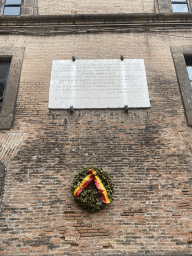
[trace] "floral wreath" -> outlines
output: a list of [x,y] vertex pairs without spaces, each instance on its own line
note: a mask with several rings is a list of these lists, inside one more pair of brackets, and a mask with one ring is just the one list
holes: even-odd
[[100,211],[100,210],[105,208],[107,204],[109,204],[113,199],[112,195],[113,193],[113,188],[114,184],[111,181],[111,179],[108,173],[102,170],[102,168],[93,167],[91,168],[85,168],[76,175],[75,175],[72,187],[72,192],[74,195],[75,200],[78,206],[87,211],[91,213]]

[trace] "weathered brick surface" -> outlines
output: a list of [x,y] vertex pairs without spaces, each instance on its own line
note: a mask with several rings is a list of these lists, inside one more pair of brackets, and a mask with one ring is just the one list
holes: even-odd
[[153,13],[154,11],[154,1],[152,0],[144,0],[146,1],[139,0],[135,1],[129,0],[114,0],[100,1],[102,0],[94,1],[87,0],[81,1],[82,0],[70,1],[71,0],[64,1],[60,1],[58,5],[58,1],[54,0],[50,1],[42,0],[38,0],[38,14],[41,15],[52,15],[75,14],[95,14],[122,13]]
[[[192,252],[192,211],[191,171],[192,137],[191,128],[187,126],[171,53],[170,46],[175,45],[189,44],[188,34],[176,34],[172,33],[162,35],[143,33],[118,34],[112,33],[42,37],[4,36],[0,38],[2,45],[14,46],[18,44],[26,47],[17,101],[14,125],[11,130],[1,133],[2,138],[8,136],[9,144],[4,143],[5,147],[1,159],[7,170],[0,222],[0,255],[90,255],[188,255]],[[59,59],[70,59],[74,55],[79,59],[119,58],[121,54],[126,58],[143,58],[145,62],[151,105],[151,109],[131,109],[127,115],[121,110],[108,109],[104,110],[76,110],[72,116],[67,110],[48,110],[48,99],[51,65],[52,60]],[[104,210],[95,214],[89,214],[80,210],[75,204],[70,189],[74,175],[82,168],[96,165],[109,172],[115,185],[114,201]],[[16,136],[20,143],[15,146]]]

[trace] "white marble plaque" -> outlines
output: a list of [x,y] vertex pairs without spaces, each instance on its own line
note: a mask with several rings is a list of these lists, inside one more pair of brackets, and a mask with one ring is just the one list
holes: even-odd
[[51,78],[49,96],[49,108],[54,109],[69,109],[71,105],[76,109],[109,108],[123,108],[126,104],[130,108],[146,108],[150,107],[147,82],[145,68],[143,59],[125,59],[122,61],[119,59],[98,59],[96,60],[77,60],[73,62],[72,60],[53,60],[52,65]]

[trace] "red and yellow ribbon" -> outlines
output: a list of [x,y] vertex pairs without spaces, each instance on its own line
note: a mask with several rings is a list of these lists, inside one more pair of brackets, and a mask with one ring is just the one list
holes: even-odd
[[101,195],[103,203],[108,204],[106,203],[110,203],[110,201],[108,197],[107,192],[99,177],[95,175],[98,173],[96,172],[92,169],[92,168],[87,171],[89,173],[82,181],[78,187],[74,190],[74,194],[75,198],[76,199],[78,195],[82,192],[87,185],[93,180]]

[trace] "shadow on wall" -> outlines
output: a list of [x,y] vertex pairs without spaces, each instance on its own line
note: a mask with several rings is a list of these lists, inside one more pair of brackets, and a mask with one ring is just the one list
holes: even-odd
[[0,162],[0,208],[1,210],[1,205],[3,193],[4,184],[5,178],[5,169],[4,165]]

